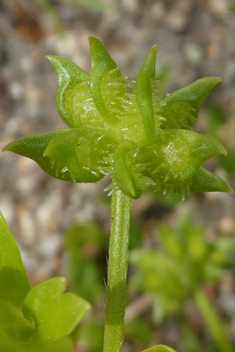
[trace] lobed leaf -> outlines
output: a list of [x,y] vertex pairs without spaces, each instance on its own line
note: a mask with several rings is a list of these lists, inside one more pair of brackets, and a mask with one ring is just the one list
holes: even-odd
[[27,319],[34,320],[37,327],[37,334],[41,337],[47,339],[57,339],[69,335],[78,323],[90,309],[90,304],[82,298],[71,293],[64,293],[66,286],[66,280],[62,277],[59,277],[50,279],[32,288],[27,295],[24,301],[23,310],[24,314]]
[[49,280],[38,285],[30,290],[28,280],[21,259],[19,251],[12,235],[1,213],[0,214],[0,283],[1,287],[0,294],[0,351],[9,352],[72,352],[73,348],[72,341],[67,337],[90,308],[90,304],[80,297],[70,293],[63,294],[66,284],[66,279],[61,277]]

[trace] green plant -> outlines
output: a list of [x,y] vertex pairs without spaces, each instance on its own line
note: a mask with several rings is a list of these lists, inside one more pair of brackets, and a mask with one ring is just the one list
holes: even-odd
[[184,214],[179,220],[177,227],[173,230],[169,225],[165,224],[158,226],[158,230],[159,248],[150,248],[133,250],[130,255],[130,261],[139,269],[132,279],[131,286],[152,293],[154,298],[153,303],[155,321],[162,322],[168,315],[184,312],[185,301],[193,298],[210,331],[212,336],[220,351],[232,352],[234,350],[228,338],[223,325],[204,292],[203,287],[207,285],[212,285],[218,282],[222,277],[226,269],[232,266],[231,255],[235,248],[233,238],[220,238],[214,243],[210,242],[206,239],[203,227],[199,225],[194,224],[188,214]]
[[[112,183],[108,188],[112,194],[111,211],[112,220],[109,248],[106,314],[104,341],[104,352],[116,352],[122,349],[125,306],[129,235],[130,212],[132,199],[140,197],[143,190],[150,188],[167,193],[180,193],[183,200],[186,195],[192,192],[213,191],[232,192],[231,188],[219,177],[209,172],[201,166],[204,161],[218,154],[226,154],[224,147],[213,137],[193,132],[191,128],[195,122],[205,98],[221,79],[216,77],[203,78],[177,91],[162,99],[158,92],[158,83],[155,79],[155,65],[157,46],[153,47],[148,54],[141,70],[135,81],[127,81],[122,75],[119,68],[110,56],[105,46],[96,38],[90,36],[91,62],[91,73],[88,74],[68,59],[54,56],[47,57],[54,67],[58,77],[57,106],[60,116],[70,128],[54,130],[41,134],[23,137],[7,145],[4,149],[33,159],[50,175],[61,180],[77,182],[97,182],[105,176],[111,174]],[[159,345],[145,351],[172,351],[172,349]]]
[[1,213],[0,214],[0,284],[1,288],[0,293],[0,350],[6,352],[11,352],[15,351],[22,352],[71,352],[73,347],[71,340],[67,337],[90,309],[90,304],[80,297],[70,293],[64,293],[66,286],[66,282],[65,278],[61,277],[50,279],[30,289],[29,282],[22,263],[19,251],[12,235]]
[[101,270],[99,260],[99,255],[101,251],[106,252],[108,245],[103,228],[96,223],[88,222],[90,223],[76,224],[69,227],[65,233],[65,252],[66,260],[65,262],[71,289],[75,293],[86,299],[92,303],[98,299],[99,299],[104,290],[103,286]]

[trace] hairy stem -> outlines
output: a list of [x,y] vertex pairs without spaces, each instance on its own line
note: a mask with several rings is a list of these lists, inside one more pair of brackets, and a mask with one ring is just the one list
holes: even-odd
[[230,340],[229,339],[227,334],[224,328],[224,326],[219,317],[215,311],[212,305],[202,290],[198,290],[195,294],[194,297],[197,305],[200,311],[215,342],[222,352],[234,352],[234,349]]
[[129,232],[130,222],[131,199],[122,193],[122,191],[117,191],[112,195],[111,210],[112,221],[111,226],[109,249],[108,272],[107,288],[106,313],[104,339],[104,352],[121,352],[122,350],[123,337],[126,294],[126,283],[128,263]]

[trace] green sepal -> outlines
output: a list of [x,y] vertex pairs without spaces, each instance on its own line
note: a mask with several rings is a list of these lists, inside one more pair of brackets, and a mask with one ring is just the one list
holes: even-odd
[[75,327],[90,309],[90,304],[82,298],[71,293],[64,293],[66,286],[66,279],[63,277],[57,277],[48,280],[32,288],[27,295],[24,301],[23,311],[26,318],[34,321],[37,327],[37,334],[41,337],[48,340],[52,339],[55,340],[70,334]]
[[144,128],[144,144],[149,145],[153,144],[156,138],[155,128],[154,113],[153,109],[152,92],[150,79],[148,71],[141,70],[137,78],[134,93],[135,91],[135,96],[137,104],[141,114]]
[[194,82],[187,86],[175,91],[162,100],[162,107],[160,113],[165,119],[160,127],[163,129],[170,129],[177,128],[190,129],[195,122],[200,110],[203,103],[206,98],[212,90],[222,79],[218,77],[204,77]]
[[[91,83],[91,93],[94,101],[99,112],[105,121],[109,126],[114,127],[120,126],[120,120],[113,111],[113,107],[110,103],[110,107],[104,98],[104,94],[102,94],[101,88],[102,80],[111,72],[113,72],[113,79],[116,80],[122,78],[121,72],[114,61],[111,57],[107,49],[101,41],[94,37],[89,37],[90,48],[91,58],[91,71],[90,75]],[[109,95],[108,87],[104,87],[107,91],[106,93]]]
[[71,129],[58,129],[54,130],[40,134],[30,135],[20,138],[4,147],[3,151],[11,151],[15,153],[29,158],[37,162],[40,167],[49,175],[61,180],[69,181],[73,181],[69,173],[70,172],[62,172],[64,165],[58,163],[56,164],[51,160],[43,155],[48,145],[53,139],[57,137],[66,135]]
[[147,71],[150,79],[154,79],[155,77],[155,71],[156,61],[157,49],[158,49],[157,45],[154,45],[150,50],[147,55],[144,63],[142,67],[141,71]]
[[136,182],[135,172],[136,171],[132,169],[135,167],[135,163],[133,161],[133,157],[128,157],[128,153],[131,153],[134,148],[134,143],[129,142],[125,141],[119,145],[116,149],[113,160],[113,179],[120,189],[128,196],[134,199],[141,197],[142,190],[138,186]]
[[114,131],[105,133],[103,130],[83,128],[79,129],[70,129],[65,135],[59,136],[52,140],[48,145],[43,155],[50,158],[55,164],[63,165],[63,169],[67,174],[68,172],[74,182],[97,182],[107,174],[106,170],[106,164],[105,157],[108,157],[110,153],[118,142],[118,138]]
[[[76,116],[76,107],[84,102],[84,98],[82,94],[82,84],[86,83],[89,84],[90,80],[89,74],[84,71],[78,66],[74,63],[68,59],[63,57],[49,55],[45,57],[50,61],[54,68],[57,75],[58,81],[58,85],[56,95],[56,101],[57,109],[61,117],[66,124],[70,127],[79,127],[81,123]],[[76,89],[79,92],[77,92],[81,94],[76,94]]]
[[154,346],[150,348],[144,350],[141,352],[177,352],[174,349],[168,346],[164,345],[157,345],[155,346]]
[[201,166],[197,173],[193,176],[192,180],[192,184],[190,186],[190,191],[191,193],[200,192],[224,192],[231,193],[232,195],[233,191],[232,188],[220,177],[210,172]]
[[105,176],[97,172],[95,174],[93,169],[87,169],[83,168],[78,158],[79,148],[86,140],[84,138],[84,134],[88,132],[87,130],[85,133],[84,129],[71,129],[65,134],[57,137],[52,140],[48,145],[44,153],[44,156],[49,158],[55,165],[60,165],[65,174],[69,174],[73,182],[96,182]]
[[[216,155],[222,154],[226,154],[226,150],[216,138],[204,134],[200,134],[189,130],[177,129],[171,129],[164,131],[164,134],[160,136],[159,142],[151,146],[147,147],[150,152],[149,157],[149,163],[147,164],[147,169],[155,182],[157,178],[165,183],[171,183],[175,184],[188,181],[192,178],[204,161]],[[146,155],[144,149],[142,153]]]
[[22,262],[20,254],[17,246],[13,236],[9,228],[6,223],[4,217],[0,211],[0,288],[0,301],[4,301],[16,306],[21,306],[26,295],[30,289],[28,279],[24,268]]
[[90,92],[90,75],[84,71],[78,66],[67,58],[50,55],[45,57],[50,61],[54,68],[58,79],[58,85],[56,95],[56,99],[57,109],[64,122],[71,128],[76,128],[86,124],[90,126],[103,126],[104,124],[103,120],[96,108]]

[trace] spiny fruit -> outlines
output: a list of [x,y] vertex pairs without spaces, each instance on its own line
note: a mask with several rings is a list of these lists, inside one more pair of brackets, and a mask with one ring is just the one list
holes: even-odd
[[182,194],[182,199],[191,192],[219,191],[232,193],[232,189],[219,177],[202,168],[203,162],[212,157],[219,154],[227,155],[225,148],[213,137],[195,132],[191,129],[196,120],[203,102],[212,89],[222,80],[217,77],[208,77],[202,78],[187,86],[176,91],[162,99],[157,88],[159,84],[155,77],[155,65],[157,50],[157,45],[151,48],[135,81],[128,81],[121,73],[119,68],[110,56],[105,46],[96,38],[90,36],[91,62],[91,74],[86,73],[74,63],[64,57],[46,56],[52,64],[58,77],[58,84],[56,100],[58,112],[69,128],[51,131],[41,134],[22,137],[6,146],[4,150],[12,151],[35,160],[46,172],[52,176],[63,180],[77,182],[97,182],[106,175],[111,174],[112,184],[108,187],[111,192],[120,189],[131,198],[139,198],[143,190],[150,187],[166,194],[173,193]]

